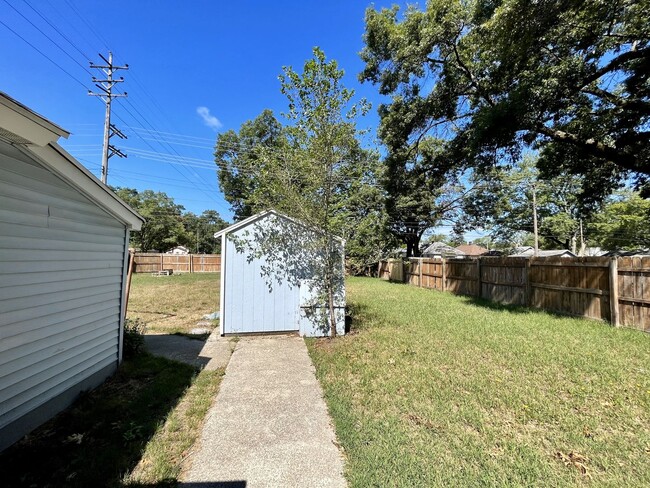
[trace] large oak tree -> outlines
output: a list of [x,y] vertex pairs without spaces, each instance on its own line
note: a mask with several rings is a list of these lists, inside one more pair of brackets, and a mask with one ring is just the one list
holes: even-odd
[[650,83],[650,0],[544,0],[533,2],[526,0],[429,0],[424,11],[410,6],[402,16],[397,7],[377,11],[371,8],[366,13],[365,47],[360,55],[367,65],[359,78],[377,84],[381,93],[393,99],[380,108],[381,123],[380,135],[391,153],[402,151],[415,143],[426,134],[433,134],[448,141],[445,156],[431,162],[441,172],[451,168],[469,167],[481,170],[508,159],[517,160],[522,148],[532,146],[541,149],[540,167],[548,177],[565,172],[588,174],[583,191],[584,198],[599,200],[627,179],[634,178],[638,186],[646,185],[650,174]]

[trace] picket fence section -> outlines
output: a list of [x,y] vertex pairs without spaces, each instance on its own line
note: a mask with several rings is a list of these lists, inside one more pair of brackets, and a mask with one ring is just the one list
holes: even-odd
[[406,261],[391,259],[379,263],[378,276],[382,279],[407,283],[411,285],[481,298],[504,304],[528,306],[562,314],[609,321],[615,325],[622,325],[650,332],[650,257],[620,258],[594,257],[566,258],[539,258],[484,257],[471,259],[413,258]]
[[186,273],[221,272],[221,256],[217,254],[195,254],[181,255],[150,253],[135,253],[134,264],[134,273],[153,273],[171,269],[175,273]]

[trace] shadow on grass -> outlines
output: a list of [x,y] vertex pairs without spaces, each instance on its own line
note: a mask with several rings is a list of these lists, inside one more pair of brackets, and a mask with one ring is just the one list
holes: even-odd
[[463,295],[458,295],[466,304],[484,308],[500,312],[507,312],[515,314],[530,315],[543,315],[558,319],[574,318],[606,323],[606,320],[597,319],[579,315],[544,309],[529,307],[521,305],[504,304],[497,302],[491,301],[487,299]]
[[[95,390],[81,395],[73,405],[0,454],[0,465],[2,469],[2,485],[16,487],[50,486],[81,487],[122,487],[122,478],[136,466],[147,443],[189,387],[197,370],[191,366],[144,354],[124,362],[116,374]],[[175,479],[156,486],[176,486]]]

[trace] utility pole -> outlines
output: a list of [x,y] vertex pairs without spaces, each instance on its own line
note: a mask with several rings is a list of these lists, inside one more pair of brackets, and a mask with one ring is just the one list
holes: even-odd
[[537,215],[536,187],[535,182],[532,185],[533,210],[533,218],[534,240],[534,256],[538,256],[539,250],[538,228]]
[[87,93],[92,96],[100,96],[106,105],[103,148],[101,177],[102,183],[107,184],[108,164],[108,160],[114,155],[125,158],[128,156],[110,144],[110,138],[116,135],[123,139],[128,138],[110,122],[111,116],[111,98],[126,97],[128,93],[120,94],[116,94],[112,93],[112,89],[115,84],[124,81],[123,76],[118,79],[113,79],[113,72],[119,70],[127,70],[129,65],[121,66],[114,66],[112,53],[110,51],[107,60],[102,54],[98,54],[107,65],[96,65],[91,62],[90,67],[96,69],[101,69],[107,78],[99,80],[93,76],[92,80],[99,89],[104,93],[94,93],[90,91]]

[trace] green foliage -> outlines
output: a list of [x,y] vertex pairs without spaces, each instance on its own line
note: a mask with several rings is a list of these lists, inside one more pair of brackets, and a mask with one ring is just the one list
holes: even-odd
[[220,239],[214,239],[214,233],[230,225],[226,221],[222,219],[218,212],[214,210],[205,210],[202,214],[198,216],[190,212],[184,214],[182,218],[185,232],[185,242],[193,253],[216,254],[220,253],[221,243]]
[[327,61],[323,52],[315,48],[313,58],[305,63],[303,73],[298,73],[286,66],[281,77],[282,91],[288,98],[287,126],[280,124],[271,111],[266,110],[255,119],[244,123],[238,132],[231,131],[218,135],[215,153],[220,185],[238,220],[260,211],[272,208],[344,238],[346,242],[346,253],[353,270],[360,270],[378,261],[394,244],[394,239],[386,231],[388,217],[385,211],[385,193],[380,185],[382,166],[376,153],[361,148],[354,119],[369,109],[364,101],[352,104],[353,92],[341,85],[343,73],[334,61]]
[[439,154],[442,149],[443,141],[431,138],[424,138],[419,145],[410,147],[406,150],[395,151],[386,158],[386,169],[383,184],[387,193],[386,206],[389,219],[388,229],[398,239],[406,245],[407,251],[406,257],[419,256],[420,240],[426,231],[440,223],[444,219],[452,218],[461,204],[463,189],[458,178],[451,174],[444,174],[432,171],[429,161],[433,154]]
[[136,188],[112,188],[116,194],[130,206],[146,219],[140,231],[131,233],[130,243],[135,248],[143,252],[154,250],[161,252],[165,252],[178,245],[188,246],[194,253],[220,253],[220,243],[213,238],[213,234],[228,225],[215,210],[205,210],[199,217],[190,212],[183,213],[184,207],[175,203],[173,199],[163,192],[155,192],[151,190],[138,191]]
[[476,1],[430,0],[423,11],[412,5],[401,15],[397,7],[377,11],[371,8],[366,11],[365,47],[360,54],[366,66],[359,78],[377,84],[381,94],[392,96],[391,102],[380,107],[381,124],[379,132],[391,156],[398,156],[428,134],[445,140],[444,151],[424,156],[435,170],[442,173],[470,168],[489,171],[497,162],[518,160],[522,149],[531,146],[541,149],[540,167],[547,178],[566,173],[590,176],[581,181],[583,198],[597,202],[631,176],[640,185],[646,184],[650,170],[650,135],[646,128],[650,109],[650,4],[649,0],[532,2],[528,0]]
[[536,167],[536,159],[526,156],[523,160],[509,168],[499,167],[482,176],[481,190],[465,197],[464,206],[463,226],[470,229],[487,229],[494,240],[521,245],[528,234],[533,233],[533,189],[536,193],[536,198],[539,235],[543,237],[541,247],[575,249],[580,227],[580,219],[587,220],[594,209],[585,207],[579,196],[582,179],[572,175],[564,175],[542,180]]
[[238,132],[231,130],[218,135],[214,154],[220,188],[226,199],[230,203],[236,221],[244,219],[254,213],[254,203],[251,198],[258,189],[259,179],[257,175],[263,172],[264,159],[260,158],[260,151],[264,149],[270,150],[279,149],[286,145],[286,136],[283,128],[271,110],[266,109],[256,119],[243,123]]
[[185,232],[182,222],[182,215],[183,207],[174,203],[173,199],[163,192],[155,192],[151,190],[140,191],[130,188],[118,188],[114,191],[119,197],[146,219],[140,231],[131,233],[131,244],[142,252],[146,252],[153,249],[164,252],[178,244],[184,242]]
[[139,319],[131,319],[127,318],[124,322],[123,339],[123,356],[126,360],[144,352],[145,349],[144,336],[146,329],[146,324]]
[[638,193],[628,192],[611,199],[605,206],[602,212],[597,215],[589,227],[592,239],[597,244],[608,250],[616,250],[620,249],[627,250],[650,249],[650,200],[642,198]]
[[[353,228],[354,224],[363,222],[364,232],[371,232],[373,213],[377,214],[379,195],[368,188],[355,194],[356,202],[348,199],[364,180],[375,181],[376,156],[360,148],[355,120],[368,109],[366,102],[352,103],[354,92],[342,85],[343,72],[334,60],[327,60],[322,50],[314,48],[313,57],[305,62],[302,73],[298,73],[291,67],[284,67],[280,79],[282,92],[288,99],[288,110],[284,115],[289,123],[284,129],[285,142],[274,146],[257,145],[256,155],[260,162],[247,202],[254,209],[262,210],[271,208],[302,221],[320,232],[302,231],[293,223],[279,220],[272,225],[286,226],[285,232],[273,232],[273,228],[257,228],[257,245],[274,261],[275,275],[281,270],[295,269],[293,273],[287,273],[288,279],[303,273],[311,278],[312,291],[321,310],[329,310],[329,332],[335,335],[334,302],[340,294],[342,283],[342,256],[337,254],[336,234],[351,235],[362,227]],[[304,237],[302,249],[295,248],[300,236]],[[364,201],[370,208],[359,209],[354,206]],[[312,263],[314,269],[305,269],[305,263]],[[356,220],[347,221],[346,216]],[[364,233],[355,234],[363,238]]]

